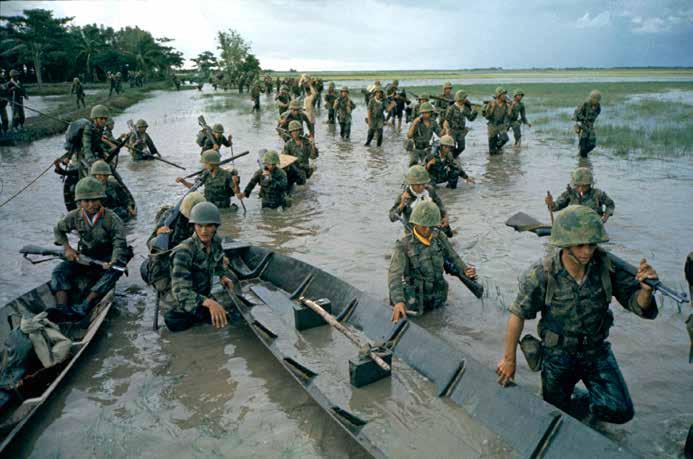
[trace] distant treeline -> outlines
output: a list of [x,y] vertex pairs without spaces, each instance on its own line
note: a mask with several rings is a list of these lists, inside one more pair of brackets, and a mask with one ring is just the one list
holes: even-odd
[[167,45],[172,39],[166,38],[155,38],[152,34],[137,27],[127,27],[119,30],[94,24],[83,26],[71,25],[72,17],[56,18],[51,11],[40,9],[28,9],[18,16],[0,16],[0,67],[6,71],[13,69],[22,72],[25,81],[38,83],[67,81],[79,76],[87,82],[104,81],[107,72],[121,72],[126,80],[130,72],[141,71],[146,79],[164,80],[173,69],[181,67],[184,61],[182,53]]

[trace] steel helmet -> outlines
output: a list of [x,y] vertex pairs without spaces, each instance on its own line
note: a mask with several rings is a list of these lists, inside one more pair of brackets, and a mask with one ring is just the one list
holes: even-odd
[[20,76],[20,72],[15,69],[11,69],[9,73],[10,77]]
[[406,183],[410,185],[424,184],[428,184],[430,182],[430,178],[429,174],[423,166],[419,165],[414,165],[409,168],[405,177]]
[[571,181],[572,185],[593,185],[593,176],[592,172],[589,168],[585,167],[579,167],[573,171],[571,175]]
[[106,197],[105,192],[105,188],[102,183],[93,177],[90,176],[82,178],[76,185],[75,190],[75,201],[102,199]]
[[212,224],[221,225],[220,212],[217,206],[210,202],[205,201],[197,204],[193,207],[190,213],[189,222],[191,223],[203,225]]
[[288,127],[288,131],[290,132],[303,129],[302,128],[302,124],[299,122],[295,120],[291,120],[293,121],[290,121]]
[[467,98],[467,94],[466,92],[462,90],[458,90],[455,95],[455,101],[463,101]]
[[76,77],[74,78],[73,79],[73,83],[77,83],[81,81],[78,79],[80,78]]
[[609,238],[604,228],[603,222],[597,213],[590,208],[579,205],[572,205],[567,207],[556,216],[552,229],[550,243],[557,247],[563,248],[586,244],[595,244],[607,242]]
[[224,133],[224,128],[222,124],[216,123],[218,124],[214,124],[212,131],[215,133],[220,134]]
[[450,90],[453,86],[451,82],[446,82],[443,87],[443,89],[447,89],[450,88]]
[[296,109],[300,110],[302,108],[300,103],[298,100],[294,99],[290,101],[289,105],[289,109],[291,110]]
[[279,154],[274,150],[267,150],[262,157],[262,162],[265,164],[276,165],[280,163],[280,161]]
[[455,146],[455,142],[452,136],[448,135],[445,135],[440,138],[440,145],[443,146],[448,146],[453,147]]
[[496,97],[499,97],[504,94],[507,94],[507,92],[504,88],[499,86],[499,87],[496,88],[495,93]]
[[94,106],[91,110],[90,117],[91,119],[102,118],[108,118],[109,116],[109,112],[107,107],[103,105],[99,104]]
[[426,94],[421,94],[418,96],[418,100],[429,100],[429,96]]
[[600,91],[596,90],[592,90],[590,93],[589,98],[591,100],[598,102],[600,101],[602,96]]
[[282,85],[280,88],[280,92],[288,92],[289,88],[285,85]]
[[525,94],[523,90],[518,88],[514,90],[514,96],[520,95],[524,96]]
[[209,149],[202,153],[200,162],[212,165],[218,165],[221,161],[221,156],[218,151],[213,149]]
[[106,161],[102,160],[96,160],[92,165],[90,169],[90,175],[94,176],[95,175],[111,175],[111,168]]
[[340,90],[342,92],[347,92],[347,93],[349,92],[349,88],[347,86],[343,86]]
[[136,128],[146,127],[144,128],[148,127],[148,126],[147,122],[143,119],[138,119],[135,125]]
[[180,211],[183,216],[189,219],[190,217],[191,211],[197,204],[207,201],[201,192],[194,191],[187,194],[183,199],[180,206]]
[[113,118],[108,118],[106,122],[106,126],[112,129],[114,126],[115,122]]
[[434,109],[431,103],[427,102],[423,102],[425,103],[422,103],[419,109],[419,112],[422,113],[432,112],[435,110]]
[[409,220],[410,223],[422,226],[429,227],[439,226],[441,222],[441,213],[437,205],[432,201],[423,201],[414,208]]

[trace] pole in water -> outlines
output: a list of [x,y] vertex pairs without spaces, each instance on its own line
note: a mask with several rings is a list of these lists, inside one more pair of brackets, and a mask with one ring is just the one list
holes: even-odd
[[[550,214],[551,225],[553,226],[554,222],[554,217],[553,212],[551,206],[547,204],[547,207]],[[550,191],[547,191],[547,197],[552,198]]]
[[17,103],[9,99],[0,96],[0,100],[4,100],[14,105],[21,106],[25,109],[34,112],[47,118],[55,120],[64,123],[69,126],[70,122],[42,112],[40,111],[27,106],[26,105]]

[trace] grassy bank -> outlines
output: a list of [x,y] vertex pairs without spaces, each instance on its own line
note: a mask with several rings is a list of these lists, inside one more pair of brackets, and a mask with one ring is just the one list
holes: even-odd
[[[576,106],[584,100],[592,89],[599,89],[602,93],[602,113],[597,121],[596,128],[599,148],[605,148],[618,155],[677,156],[693,154],[693,82],[639,82],[591,83],[531,83],[505,86],[510,92],[519,85],[524,91],[528,118],[538,133],[544,137],[568,143],[576,142],[576,137],[573,128],[572,114]],[[491,99],[496,84],[455,85],[454,90],[463,88],[470,96],[470,100],[477,102]],[[408,87],[407,92],[437,94],[442,93],[442,87]]]
[[296,77],[304,73],[327,80],[371,80],[380,79],[384,84],[393,79],[405,80],[418,79],[483,79],[506,78],[574,78],[605,77],[620,77],[624,78],[645,77],[684,77],[693,78],[693,68],[625,68],[621,69],[539,69],[495,70],[490,69],[468,70],[413,70],[391,71],[356,71],[274,72],[270,75],[274,76],[285,77],[289,76]]
[[[92,106],[98,104],[106,105],[115,115],[149,96],[151,91],[169,89],[167,82],[159,82],[146,85],[142,88],[126,88],[125,92],[108,98],[108,89],[101,89],[95,94],[85,96],[86,108],[76,109],[73,96],[66,95],[60,98],[56,106],[50,110],[45,112],[46,116],[41,116],[25,108],[27,118],[23,129],[18,132],[9,132],[4,135],[0,135],[0,145],[14,145],[26,143],[65,132],[68,123],[80,118],[88,117]],[[26,107],[31,107],[31,98],[25,102]],[[30,97],[35,94],[29,91]],[[44,88],[48,90],[53,89],[51,84],[51,88]],[[65,94],[64,91],[57,94]]]

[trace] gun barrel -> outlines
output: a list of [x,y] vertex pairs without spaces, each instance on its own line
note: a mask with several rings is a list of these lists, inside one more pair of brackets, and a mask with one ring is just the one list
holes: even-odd
[[[664,295],[669,297],[679,303],[684,303],[688,302],[688,295],[684,292],[678,292],[665,285],[658,279],[645,279],[643,282],[655,290],[660,292]],[[633,276],[637,274],[638,269],[633,265],[629,263],[617,256],[608,252],[608,256],[615,268],[624,271]]]

